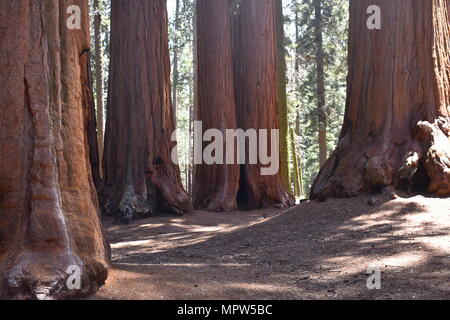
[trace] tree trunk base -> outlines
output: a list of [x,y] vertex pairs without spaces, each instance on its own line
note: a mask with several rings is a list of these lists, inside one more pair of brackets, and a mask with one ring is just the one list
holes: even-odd
[[428,188],[428,192],[442,196],[446,196],[450,195],[450,126],[448,119],[440,118],[433,124],[424,121],[419,123],[417,127],[419,138],[428,151],[424,155],[423,162],[427,172],[430,182]]
[[[97,261],[93,258],[88,258],[83,261],[71,252],[62,250],[56,250],[59,252],[50,252],[36,249],[36,250],[25,251],[19,254],[13,268],[5,273],[4,280],[4,287],[3,291],[0,295],[15,300],[42,300],[69,299],[85,297],[95,293],[101,285],[103,285],[107,277],[107,268],[102,261]],[[80,266],[80,279],[81,289],[70,289],[67,284],[72,282],[69,278],[71,274],[67,273],[69,266]]]
[[107,214],[115,217],[115,224],[129,224],[134,220],[149,217],[161,213],[167,213],[181,216],[192,213],[194,210],[190,199],[184,190],[168,182],[168,179],[164,179],[160,182],[153,184],[148,178],[144,190],[139,191],[132,185],[128,185],[120,197],[116,195],[110,198],[105,195],[103,203],[104,210]]
[[229,212],[237,210],[237,204],[236,199],[231,199],[227,193],[222,192],[218,192],[209,196],[206,198],[201,200],[194,204],[195,208],[199,210],[203,210],[211,212]]
[[344,137],[340,142],[337,149],[323,167],[311,189],[310,199],[324,200],[333,197],[354,197],[366,192],[372,192],[390,187],[396,189],[407,186],[407,192],[411,192],[413,184],[421,186],[422,191],[443,196],[450,196],[450,129],[449,120],[441,117],[433,123],[422,121],[417,124],[415,136],[400,146],[393,144],[389,145],[385,142],[365,146],[353,145]]

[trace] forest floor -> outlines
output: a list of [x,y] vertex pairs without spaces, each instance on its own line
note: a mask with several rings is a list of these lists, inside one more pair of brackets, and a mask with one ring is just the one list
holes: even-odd
[[[100,289],[95,299],[230,299],[234,300],[247,299],[450,299],[450,200],[418,196],[387,201],[380,195],[348,199],[331,199],[325,202],[308,202],[286,211],[269,210],[248,212],[216,213],[199,212],[183,217],[162,216],[138,221],[128,226],[116,226],[107,221],[105,225],[106,234],[112,245],[113,267],[105,286]],[[378,267],[381,271],[381,290],[367,290],[367,268]],[[376,204],[369,205],[370,199],[376,199]]]

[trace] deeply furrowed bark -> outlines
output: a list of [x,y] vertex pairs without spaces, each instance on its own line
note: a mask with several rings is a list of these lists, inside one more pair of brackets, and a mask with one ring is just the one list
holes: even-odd
[[[226,134],[225,130],[236,128],[236,119],[235,112],[236,108],[234,88],[230,17],[229,13],[231,0],[197,0],[197,61],[198,65],[197,76],[197,97],[196,120],[202,120],[203,131],[216,128],[222,131],[224,138]],[[204,164],[194,166],[194,191],[193,195],[194,205],[197,209],[204,209],[214,211],[228,211],[238,208],[236,199],[239,185],[239,166],[235,164],[216,164],[210,165]]]
[[112,4],[111,33],[111,68],[108,103],[108,113],[104,157],[104,172],[105,176],[104,193],[106,211],[128,220],[137,215],[146,215],[162,211],[170,211],[180,214],[191,211],[190,199],[183,189],[178,166],[173,163],[170,155],[176,146],[171,140],[175,127],[170,90],[170,68],[168,46],[166,0],[114,0]]
[[[240,11],[233,28],[234,40],[235,85],[237,104],[237,119],[238,127],[244,129],[265,129],[269,131],[273,129],[279,129],[277,98],[276,38],[276,28],[275,24],[276,14],[275,0],[263,0],[259,1],[243,0],[240,3]],[[263,164],[259,163],[255,165],[251,164],[241,165],[240,189],[238,193],[238,202],[248,208],[272,207],[288,207],[294,203],[292,196],[288,194],[281,181],[280,173],[264,176],[259,172]],[[270,142],[267,149],[271,150]]]
[[[86,58],[80,54],[89,48],[89,26],[87,0],[20,0],[22,1],[0,1],[0,67],[3,73],[0,79],[0,102],[3,110],[0,119],[0,206],[0,296],[11,298],[49,299],[85,296],[96,291],[107,277],[108,247],[103,238],[99,218],[98,203],[91,172],[87,131],[90,115],[88,79]],[[67,9],[70,5],[77,5],[82,11],[82,30],[70,30],[66,27]],[[81,272],[81,289],[70,290],[66,285],[69,266],[79,267]]]
[[[335,196],[342,197],[353,196],[376,189],[388,187],[402,188],[406,184],[413,184],[417,187],[428,188],[429,192],[440,195],[450,195],[449,121],[450,103],[450,37],[450,0],[380,0],[376,1],[354,0],[350,2],[349,82],[346,115],[338,147],[319,174],[312,188],[311,197],[322,199]],[[379,5],[382,13],[382,30],[369,30],[366,25],[367,16],[366,12],[369,5]]]

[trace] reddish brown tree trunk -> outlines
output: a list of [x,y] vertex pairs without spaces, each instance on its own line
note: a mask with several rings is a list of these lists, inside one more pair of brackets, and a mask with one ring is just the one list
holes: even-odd
[[[227,129],[232,129],[236,128],[234,83],[230,20],[230,0],[197,0],[197,91],[196,120],[202,121],[203,131],[216,128],[220,130],[225,138]],[[199,209],[205,209],[215,211],[225,211],[232,210],[237,208],[236,198],[239,185],[239,166],[235,164],[196,164],[194,171],[194,206]],[[222,147],[225,151],[225,142]]]
[[[276,17],[275,0],[242,0],[240,4],[240,13],[236,20],[234,28],[235,59],[235,87],[236,91],[238,127],[244,129],[264,129],[268,130],[279,129],[277,98],[276,28],[275,21]],[[241,165],[240,189],[238,195],[238,201],[249,208],[270,207],[286,207],[292,205],[293,199],[286,191],[281,181],[280,173],[273,175],[262,175],[260,170],[263,165],[260,163]],[[268,140],[269,151],[271,149],[270,136]]]
[[[0,121],[0,216],[0,295],[15,298],[63,298],[86,295],[96,291],[107,277],[108,251],[102,235],[96,193],[92,180],[87,133],[87,125],[90,111],[87,102],[89,93],[86,63],[80,56],[83,51],[89,48],[89,25],[87,0],[22,0],[22,1],[0,1],[0,67],[3,73],[0,79],[0,100],[2,104],[2,114]],[[82,30],[70,30],[66,27],[67,9],[71,5],[78,5],[82,11]],[[78,266],[81,271],[81,290],[70,290],[66,285],[69,266]]]
[[168,45],[166,0],[116,0],[112,2],[111,65],[105,150],[105,199],[106,210],[129,220],[133,215],[153,213],[166,210],[178,213],[188,212],[191,208],[190,200],[182,186],[179,168],[171,159],[172,150],[177,146],[170,140],[175,128],[174,117],[171,104],[170,81],[170,69]]
[[[353,0],[350,4],[349,82],[347,106],[344,124],[337,149],[321,171],[312,188],[311,198],[325,198],[333,196],[352,196],[383,187],[402,187],[404,180],[417,186],[427,187],[430,192],[442,195],[450,195],[450,162],[449,117],[450,94],[449,73],[450,67],[449,53],[450,25],[449,14],[450,0],[377,1]],[[383,16],[381,30],[369,30],[366,25],[368,16],[366,12],[369,5],[379,5]]]

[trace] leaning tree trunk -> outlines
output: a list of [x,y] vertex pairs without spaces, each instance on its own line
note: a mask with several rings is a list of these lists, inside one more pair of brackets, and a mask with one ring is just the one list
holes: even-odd
[[[207,130],[217,128],[226,136],[226,129],[236,129],[236,119],[235,112],[236,108],[234,89],[232,50],[230,20],[230,0],[197,0],[197,18],[196,22],[197,30],[197,95],[196,120],[202,121],[203,132]],[[235,164],[208,164],[204,163],[195,165],[194,172],[194,188],[193,199],[195,208],[216,211],[227,211],[237,209],[236,199],[239,185],[239,166]],[[221,146],[226,150],[224,141]]]
[[[277,98],[276,29],[275,21],[276,17],[275,0],[241,0],[240,5],[240,15],[235,19],[234,34],[235,84],[237,104],[237,114],[238,126],[244,130],[253,129],[257,130],[264,129],[268,130],[279,129]],[[293,198],[288,194],[281,181],[280,172],[273,175],[261,175],[261,164],[258,160],[258,164],[246,164],[241,167],[240,189],[238,193],[238,201],[249,208],[270,207],[287,207],[293,204]],[[271,150],[270,133],[268,133],[268,149]],[[279,145],[275,147],[279,149]]]
[[[96,192],[92,181],[87,132],[90,111],[86,101],[90,100],[86,67],[86,60],[82,55],[89,47],[88,5],[86,0],[20,0],[22,1],[0,1],[0,66],[2,73],[0,80],[0,102],[2,106],[2,115],[0,119],[0,215],[0,296],[16,298],[64,298],[86,295],[95,291],[107,279],[108,251],[102,235]],[[66,26],[67,10],[70,5],[77,5],[82,11],[82,30],[69,30]],[[81,290],[70,290],[66,284],[71,266],[73,271],[78,267],[81,272]]]
[[111,12],[111,68],[108,104],[108,114],[104,160],[105,182],[104,186],[105,206],[107,211],[127,220],[137,215],[146,215],[161,211],[169,211],[181,214],[191,210],[190,200],[182,186],[179,168],[172,160],[171,154],[177,146],[171,140],[175,127],[173,111],[171,105],[170,82],[170,67],[168,46],[167,13],[165,0],[113,0]]
[[[449,139],[450,73],[450,40],[449,0],[419,0],[403,1],[381,0],[376,1],[354,0],[350,2],[349,84],[346,115],[338,147],[321,171],[312,188],[311,197],[322,199],[333,196],[354,196],[364,192],[387,187],[402,187],[405,182],[428,188],[429,192],[441,195],[450,195],[450,143]],[[381,7],[382,19],[381,30],[369,30],[366,25],[368,5],[377,5]]]

